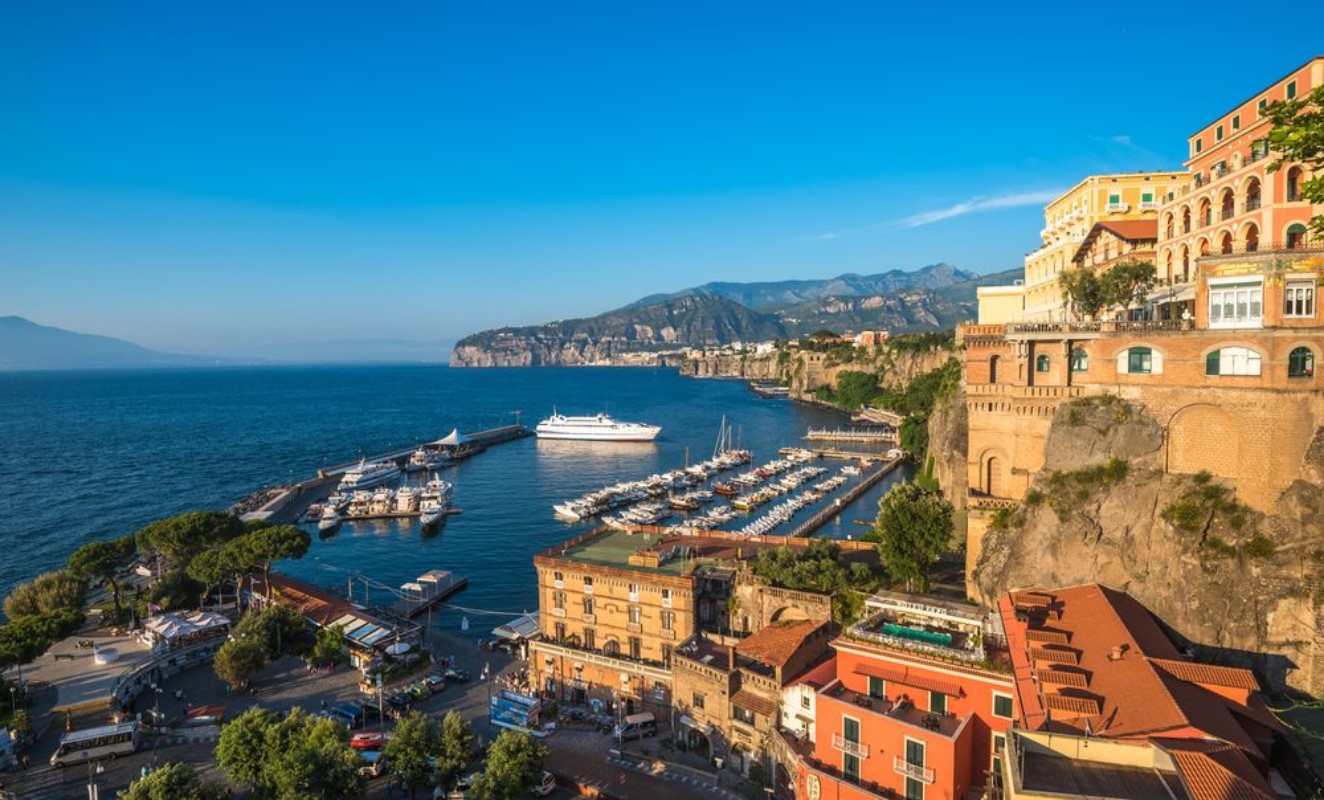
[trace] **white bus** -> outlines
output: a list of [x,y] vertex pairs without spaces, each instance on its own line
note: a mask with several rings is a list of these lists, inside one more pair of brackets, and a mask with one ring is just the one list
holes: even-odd
[[102,759],[113,759],[120,755],[128,755],[137,751],[139,743],[139,723],[134,721],[126,723],[71,732],[64,734],[56,751],[49,760],[54,767],[63,767],[67,765]]

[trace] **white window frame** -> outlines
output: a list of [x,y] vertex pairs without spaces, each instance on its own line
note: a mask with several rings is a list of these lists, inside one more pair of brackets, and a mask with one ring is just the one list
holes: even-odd
[[[991,713],[993,717],[1001,719],[1015,719],[1015,700],[1013,695],[994,691],[996,692],[992,692]],[[997,712],[997,702],[999,698],[1006,698],[1012,705],[1011,716],[1003,716]]]
[[1257,351],[1247,347],[1236,345],[1230,345],[1215,349],[1206,354],[1206,364],[1210,355],[1218,354],[1218,373],[1210,374],[1206,369],[1206,375],[1210,377],[1227,376],[1261,376],[1263,356]]
[[[1284,317],[1296,319],[1311,318],[1316,317],[1317,280],[1314,276],[1307,278],[1288,278],[1284,285]],[[1301,301],[1308,311],[1304,313],[1296,313],[1289,310],[1297,292],[1302,295]]]
[[[1263,275],[1249,280],[1244,277],[1209,279],[1207,303],[1208,328],[1215,329],[1262,328],[1264,322],[1263,299]],[[1258,307],[1259,314],[1252,313]]]

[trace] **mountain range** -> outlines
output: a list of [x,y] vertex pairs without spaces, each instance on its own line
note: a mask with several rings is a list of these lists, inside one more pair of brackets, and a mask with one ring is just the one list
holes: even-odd
[[1023,270],[1017,269],[983,276],[945,264],[935,264],[912,271],[897,270],[871,275],[845,274],[829,279],[742,283],[714,282],[672,293],[650,295],[623,307],[593,317],[482,331],[459,340],[451,357],[451,366],[530,366],[601,363],[624,355],[688,346],[712,346],[802,336],[818,330],[886,330],[896,333],[949,327],[976,315],[978,286],[1008,283],[1021,277]]

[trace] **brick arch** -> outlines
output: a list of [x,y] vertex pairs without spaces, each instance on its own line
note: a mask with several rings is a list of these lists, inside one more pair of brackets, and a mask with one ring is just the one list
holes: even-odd
[[796,606],[785,606],[774,612],[770,619],[773,624],[779,623],[808,620],[809,618],[804,610]]
[[1215,405],[1197,402],[1176,411],[1167,426],[1166,467],[1168,473],[1189,474],[1205,471],[1220,477],[1236,479],[1239,470],[1242,430],[1234,416]]
[[1011,489],[1011,463],[1005,452],[998,448],[987,448],[979,455],[979,471],[976,483],[978,489],[986,495],[994,497],[1008,497]]

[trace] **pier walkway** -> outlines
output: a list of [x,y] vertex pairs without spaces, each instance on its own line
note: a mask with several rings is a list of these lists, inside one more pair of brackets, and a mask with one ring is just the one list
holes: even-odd
[[898,440],[895,432],[888,430],[858,429],[810,429],[803,438],[808,441],[838,441],[873,444],[894,443]]
[[840,514],[847,507],[867,491],[896,469],[902,463],[902,459],[894,459],[884,464],[877,470],[868,475],[839,498],[834,500],[811,517],[798,525],[787,535],[792,538],[807,538],[824,525]]

